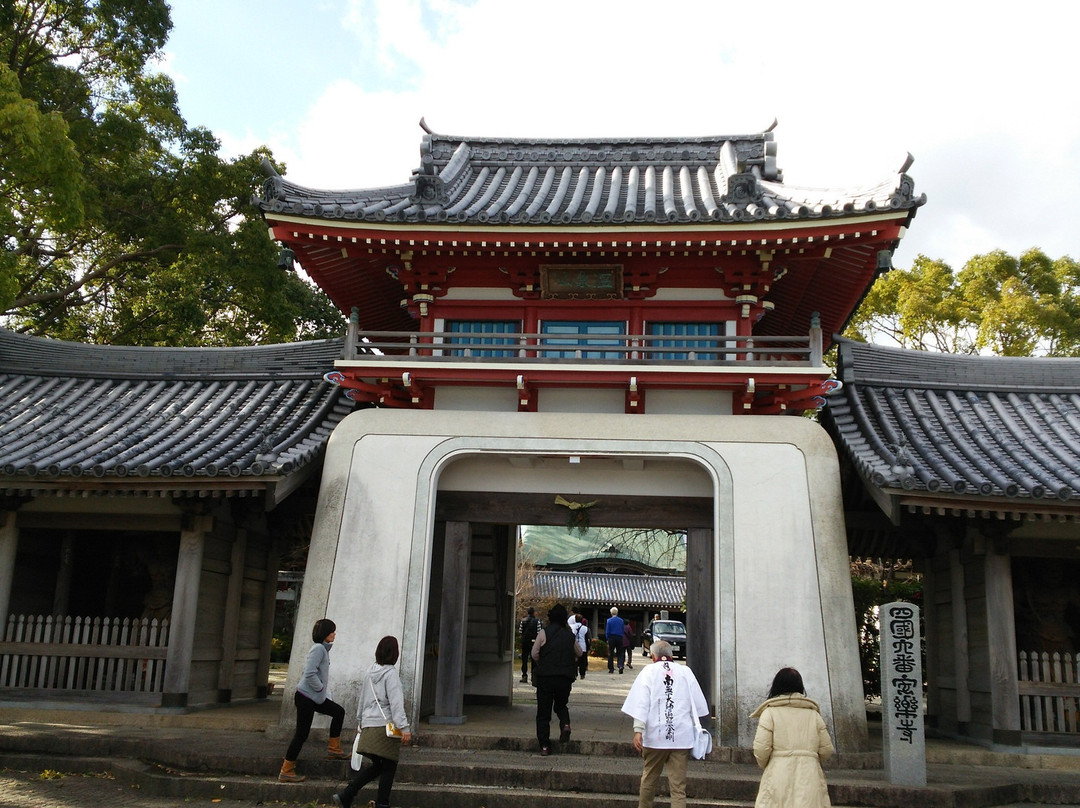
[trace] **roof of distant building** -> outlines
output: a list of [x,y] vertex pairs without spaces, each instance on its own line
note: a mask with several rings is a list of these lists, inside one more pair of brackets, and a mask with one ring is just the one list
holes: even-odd
[[264,490],[286,476],[312,471],[332,430],[354,407],[337,388],[321,378],[343,352],[343,339],[236,348],[164,348],[91,345],[24,336],[0,328],[0,489],[10,492],[41,492],[108,483],[107,492],[193,491],[208,488]]
[[945,507],[954,511],[1018,511],[1079,516],[1080,487],[1080,360],[952,355],[883,347],[840,340],[837,374],[844,388],[828,399],[826,423],[868,484],[910,507]]
[[685,607],[686,589],[685,576],[625,575],[598,573],[541,571],[536,574],[536,593],[539,598],[550,598],[575,606],[593,605],[627,607],[643,607],[681,610]]

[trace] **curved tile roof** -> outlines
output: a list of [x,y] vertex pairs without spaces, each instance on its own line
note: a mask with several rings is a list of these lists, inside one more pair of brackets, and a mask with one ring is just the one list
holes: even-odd
[[381,188],[336,191],[307,188],[285,180],[264,159],[265,180],[261,195],[251,201],[266,213],[373,222],[537,225],[541,226],[643,223],[741,222],[835,218],[881,211],[914,209],[925,202],[905,172],[911,159],[895,174],[876,184],[856,189],[819,189],[784,186],[771,130],[759,134],[692,138],[549,139],[514,139],[459,137],[429,133],[422,138],[421,163],[409,183]]
[[865,480],[887,493],[904,495],[916,492],[980,501],[998,509],[1008,502],[1080,503],[1080,360],[962,356],[888,348],[839,340],[838,376],[843,382],[843,389],[827,400],[828,425]]
[[540,598],[553,598],[570,605],[596,604],[623,607],[652,607],[682,610],[685,606],[686,582],[684,577],[643,575],[627,575],[600,573],[537,571],[536,576],[536,592]]
[[128,478],[133,484],[140,478],[198,478],[208,487],[210,478],[272,478],[299,470],[318,458],[334,426],[353,409],[339,389],[321,378],[342,354],[343,339],[240,348],[156,348],[89,345],[23,336],[0,328],[0,488],[25,488],[27,483],[85,477]]

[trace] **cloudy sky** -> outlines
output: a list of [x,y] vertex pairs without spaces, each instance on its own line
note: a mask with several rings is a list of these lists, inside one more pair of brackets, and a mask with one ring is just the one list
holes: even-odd
[[1016,255],[1034,245],[1054,257],[1080,254],[1080,103],[1076,84],[1080,3],[1039,0],[1010,4],[940,0],[936,2],[786,2],[544,0],[173,0],[173,28],[162,67],[174,77],[187,122],[211,128],[230,155],[268,144],[295,183],[322,188],[354,188],[406,182],[419,161],[420,117],[436,132],[454,135],[542,137],[691,136],[761,132],[775,119],[779,161],[787,185],[844,187],[871,184],[897,171],[910,151],[915,188],[928,196],[894,262],[905,267],[920,252],[960,268],[970,256],[1000,248]]

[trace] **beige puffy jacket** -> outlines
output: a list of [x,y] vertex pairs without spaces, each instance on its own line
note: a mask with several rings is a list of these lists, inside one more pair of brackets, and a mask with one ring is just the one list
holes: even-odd
[[834,748],[816,702],[800,694],[791,694],[768,699],[750,717],[760,719],[754,742],[755,759],[764,770],[754,808],[823,808],[830,805],[826,781],[820,763],[833,755]]

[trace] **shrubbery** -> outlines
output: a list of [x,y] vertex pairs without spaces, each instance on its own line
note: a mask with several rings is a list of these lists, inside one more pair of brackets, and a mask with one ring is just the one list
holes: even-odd
[[288,662],[291,652],[292,635],[284,633],[279,633],[272,636],[271,655],[271,662],[277,663]]
[[[880,629],[878,623],[878,607],[884,604],[899,601],[911,602],[919,606],[921,616],[922,581],[915,578],[895,578],[885,581],[876,578],[852,575],[852,587],[858,634],[860,662],[865,698],[870,699],[881,695],[880,678]],[[925,630],[920,626],[921,635],[925,640]],[[922,668],[925,672],[925,660]]]

